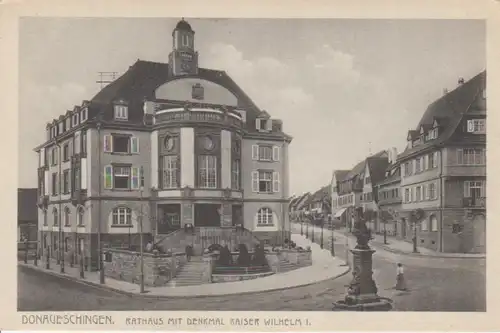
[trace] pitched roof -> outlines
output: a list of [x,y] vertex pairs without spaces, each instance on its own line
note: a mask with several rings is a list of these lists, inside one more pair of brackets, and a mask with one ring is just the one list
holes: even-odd
[[37,203],[37,188],[18,188],[18,221],[32,221],[36,222],[38,220]]
[[372,157],[367,159],[368,167],[372,184],[375,184],[380,181],[384,179],[386,170],[389,164],[388,159],[387,157]]
[[[161,63],[141,60],[137,60],[124,74],[98,92],[91,100],[91,104],[104,106],[110,104],[114,101],[121,99],[127,100],[142,101],[145,99],[154,100],[156,89],[167,82],[179,79],[179,76],[173,76],[169,71],[168,63]],[[213,82],[222,86],[232,92],[238,98],[238,107],[243,109],[247,112],[246,117],[247,130],[256,132],[255,119],[260,116],[263,112],[250,98],[231,78],[225,71],[202,68],[198,68],[198,73],[193,75],[184,75],[180,78],[201,78]],[[287,138],[289,136],[283,133]]]
[[308,199],[311,195],[311,194],[312,193],[308,192],[304,194],[300,197],[298,204],[297,202],[296,210],[301,208],[307,203]]
[[430,141],[412,148],[408,148],[397,158],[404,158],[414,154],[431,146],[443,143],[451,137],[460,123],[464,115],[469,109],[486,85],[486,71],[483,71],[468,81],[462,84],[452,91],[443,96],[428,106],[417,126],[417,130],[423,125],[432,124],[436,119],[442,128],[442,130],[437,139]]
[[335,170],[334,173],[335,177],[337,181],[341,181],[344,180],[350,171],[351,170]]
[[345,180],[351,179],[363,173],[366,167],[366,164],[369,159],[376,158],[374,159],[379,158],[385,155],[387,155],[387,151],[383,150],[379,152],[366,158],[355,165],[353,169],[351,169],[344,179]]

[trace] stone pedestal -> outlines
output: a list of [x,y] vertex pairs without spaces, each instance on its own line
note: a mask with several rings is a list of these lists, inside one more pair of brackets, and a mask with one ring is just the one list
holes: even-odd
[[375,251],[367,247],[363,248],[356,248],[351,251],[353,255],[353,271],[352,269],[353,278],[349,285],[347,293],[344,299],[334,302],[333,311],[390,311],[392,308],[392,301],[386,298],[382,298],[377,295],[378,290],[372,276],[372,256]]

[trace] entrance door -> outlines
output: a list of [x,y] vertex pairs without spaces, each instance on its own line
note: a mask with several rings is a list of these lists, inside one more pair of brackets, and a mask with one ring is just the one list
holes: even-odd
[[239,225],[243,226],[243,216],[242,205],[232,205],[232,226]]
[[486,239],[486,221],[484,215],[476,215],[472,221],[473,225],[472,224],[473,232],[473,246],[471,252],[476,253],[485,253]]
[[166,205],[161,205],[160,208],[161,216],[158,221],[157,230],[158,234],[167,234],[173,232],[181,228],[180,217],[180,204],[168,204]]
[[215,204],[195,204],[195,219],[194,219],[196,227],[220,227],[221,223],[221,219],[220,214],[221,205]]

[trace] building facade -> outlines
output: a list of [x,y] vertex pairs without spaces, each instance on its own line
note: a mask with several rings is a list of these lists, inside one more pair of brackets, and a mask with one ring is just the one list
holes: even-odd
[[39,226],[43,249],[51,248],[51,254],[81,252],[95,263],[97,244],[124,246],[137,243],[141,233],[154,237],[167,235],[188,225],[216,230],[223,227],[242,226],[259,239],[274,242],[290,229],[288,215],[288,148],[292,138],[283,132],[283,123],[257,107],[244,92],[224,71],[200,68],[195,43],[195,33],[186,21],[180,20],[173,32],[173,49],[168,58],[168,64],[138,60],[120,77],[105,87],[95,96],[47,125],[47,141],[35,149],[39,155]]
[[[397,158],[401,168],[401,225],[397,234],[404,239],[416,233],[418,245],[438,251],[472,253],[485,251],[486,207],[486,71],[466,82],[459,80],[459,86],[430,105],[424,114],[416,129],[409,131],[407,139],[407,149]],[[425,213],[424,219],[417,225],[412,224],[410,213],[416,209],[423,209]]]

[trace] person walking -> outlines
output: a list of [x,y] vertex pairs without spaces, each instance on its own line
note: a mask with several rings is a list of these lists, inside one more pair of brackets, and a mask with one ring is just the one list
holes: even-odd
[[398,262],[397,267],[397,281],[395,289],[398,290],[402,291],[406,291],[407,289],[407,288],[404,276],[404,269],[402,264]]
[[148,252],[152,252],[153,248],[153,243],[150,241],[149,241],[146,246],[146,251]]

